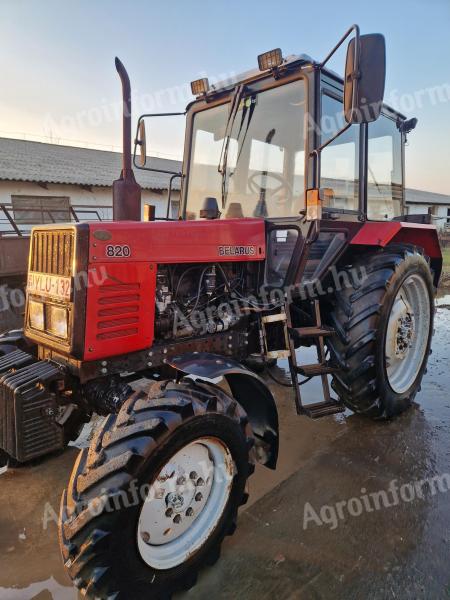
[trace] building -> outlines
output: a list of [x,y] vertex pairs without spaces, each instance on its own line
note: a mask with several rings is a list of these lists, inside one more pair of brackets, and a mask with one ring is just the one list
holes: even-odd
[[439,229],[450,227],[450,195],[441,194],[412,189],[405,189],[408,214],[425,214],[430,213],[432,217],[432,223],[436,225]]
[[[122,157],[121,153],[14,139],[0,138],[0,205],[4,205],[18,227],[24,230],[29,229],[33,223],[70,220],[70,214],[75,212],[79,220],[112,219],[112,182],[120,176]],[[142,204],[155,204],[157,217],[165,216],[170,175],[139,170],[135,169],[135,176],[142,189]],[[178,173],[181,169],[181,162],[159,158],[148,158],[148,166]],[[180,178],[174,178],[172,186],[171,216],[178,216],[180,188]],[[0,229],[5,232],[13,229],[4,210],[0,210]]]
[[[71,212],[75,212],[80,220],[112,219],[112,182],[120,176],[122,153],[5,138],[0,138],[0,205],[4,205],[22,229],[28,229],[34,222],[69,221]],[[450,224],[450,196],[406,188],[407,210],[409,214],[431,213],[435,224],[440,228]],[[135,169],[135,175],[142,188],[142,204],[155,204],[157,217],[165,216],[170,175]],[[148,159],[148,166],[178,173],[181,169],[181,162],[153,157]],[[172,185],[173,189],[170,216],[174,218],[178,215],[180,196],[180,178],[175,178]],[[5,212],[0,209],[0,231],[8,231],[12,229]]]

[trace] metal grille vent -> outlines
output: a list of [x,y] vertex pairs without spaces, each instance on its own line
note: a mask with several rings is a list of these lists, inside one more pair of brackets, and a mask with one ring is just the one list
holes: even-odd
[[49,230],[45,231],[39,230],[33,233],[31,245],[31,255],[30,270],[36,272],[64,276],[68,277],[72,275],[74,250],[74,232],[71,230]]
[[100,294],[98,301],[97,339],[102,340],[138,334],[139,316],[139,305],[141,297],[139,283],[132,283],[130,284],[122,284],[101,286],[99,290]]

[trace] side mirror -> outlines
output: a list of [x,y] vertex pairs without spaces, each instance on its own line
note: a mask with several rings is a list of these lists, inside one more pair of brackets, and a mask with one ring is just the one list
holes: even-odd
[[[368,34],[353,38],[348,45],[345,70],[344,95],[344,113],[347,123],[356,124],[367,123],[377,120],[380,114],[384,95],[386,63],[385,52],[385,40],[382,34]],[[358,47],[356,44],[359,38]]]
[[141,167],[145,166],[147,153],[146,152],[146,138],[145,123],[144,119],[140,119],[138,127],[138,134],[134,144],[139,147],[139,154],[140,158],[139,162]]

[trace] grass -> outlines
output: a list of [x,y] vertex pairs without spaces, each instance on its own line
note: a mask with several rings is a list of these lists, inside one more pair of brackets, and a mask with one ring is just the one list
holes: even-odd
[[450,248],[444,248],[443,250],[442,248],[443,260],[443,268],[446,272],[450,272]]

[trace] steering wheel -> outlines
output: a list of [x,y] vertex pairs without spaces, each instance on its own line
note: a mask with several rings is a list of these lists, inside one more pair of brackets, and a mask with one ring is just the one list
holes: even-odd
[[[254,193],[260,194],[263,191],[269,192],[272,194],[276,194],[282,190],[286,191],[289,199],[291,199],[293,194],[291,185],[288,182],[282,175],[275,173],[270,173],[264,174],[263,172],[255,171],[248,179],[248,185],[250,190]],[[255,181],[257,177],[268,179],[273,179],[279,182],[280,186],[265,188],[260,185]]]

